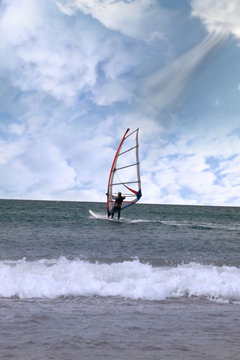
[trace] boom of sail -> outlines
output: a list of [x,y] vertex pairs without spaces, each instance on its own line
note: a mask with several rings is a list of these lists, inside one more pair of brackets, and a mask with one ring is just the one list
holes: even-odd
[[126,197],[122,205],[122,210],[130,206],[135,204],[142,196],[141,187],[140,170],[139,153],[139,149],[138,136],[139,130],[138,128],[132,131],[128,128],[125,133],[119,145],[112,164],[109,176],[107,192],[107,209],[108,215],[109,217],[114,207],[115,201],[114,199],[118,194],[119,191],[123,194],[121,195]]

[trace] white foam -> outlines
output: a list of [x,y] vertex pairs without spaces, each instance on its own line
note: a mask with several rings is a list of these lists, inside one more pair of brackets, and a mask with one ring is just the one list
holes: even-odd
[[240,269],[236,267],[225,266],[219,267],[212,265],[204,265],[193,263],[171,267],[153,267],[148,264],[143,264],[137,260],[108,264],[92,263],[78,259],[74,260],[68,260],[64,257],[56,260],[43,260],[29,262],[24,259],[17,261],[0,261],[0,297],[7,297],[17,296],[21,298],[55,298],[61,296],[119,296],[133,299],[162,300],[172,297],[177,298],[187,296],[205,297],[212,300],[227,302],[231,301],[240,302]]
[[238,223],[234,223],[230,225],[228,224],[210,223],[206,222],[198,223],[200,222],[186,221],[177,221],[167,220],[163,220],[160,222],[164,225],[179,227],[195,227],[201,229],[213,229],[231,231],[236,231],[240,230],[240,227]]
[[[113,221],[117,220],[117,214],[114,219],[111,219],[111,217],[108,218],[106,214],[107,213],[98,213],[91,210],[89,210],[89,212],[92,218],[94,218],[102,220],[108,220]],[[140,219],[136,219],[132,220],[121,216],[120,221],[120,222],[133,223],[146,223],[153,222],[152,220]]]

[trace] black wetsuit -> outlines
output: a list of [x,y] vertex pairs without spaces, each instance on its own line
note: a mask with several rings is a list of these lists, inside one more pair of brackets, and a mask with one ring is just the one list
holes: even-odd
[[118,213],[118,220],[120,219],[120,215],[122,203],[123,201],[126,197],[119,195],[121,196],[113,197],[114,200],[115,198],[115,204],[112,210],[111,214],[111,218],[113,218],[114,214],[117,209]]

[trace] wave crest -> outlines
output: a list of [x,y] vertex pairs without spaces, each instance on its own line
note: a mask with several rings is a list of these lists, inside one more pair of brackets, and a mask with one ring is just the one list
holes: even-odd
[[204,297],[211,300],[228,302],[232,301],[240,302],[240,269],[233,266],[224,266],[204,265],[196,263],[185,264],[172,267],[154,267],[149,264],[145,264],[137,260],[108,264],[93,263],[79,259],[71,260],[62,258],[54,260],[43,259],[31,262],[24,259],[16,261],[0,261],[0,297],[11,297],[16,296],[23,299],[34,298],[54,298],[62,296],[118,296],[131,299],[154,300],[163,300],[168,298],[195,297]]

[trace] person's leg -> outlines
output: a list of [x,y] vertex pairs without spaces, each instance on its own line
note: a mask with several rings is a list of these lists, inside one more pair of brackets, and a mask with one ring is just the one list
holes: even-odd
[[113,220],[115,209],[115,205],[112,210],[111,217]]
[[118,211],[118,221],[120,218],[120,214],[121,208],[119,206]]

